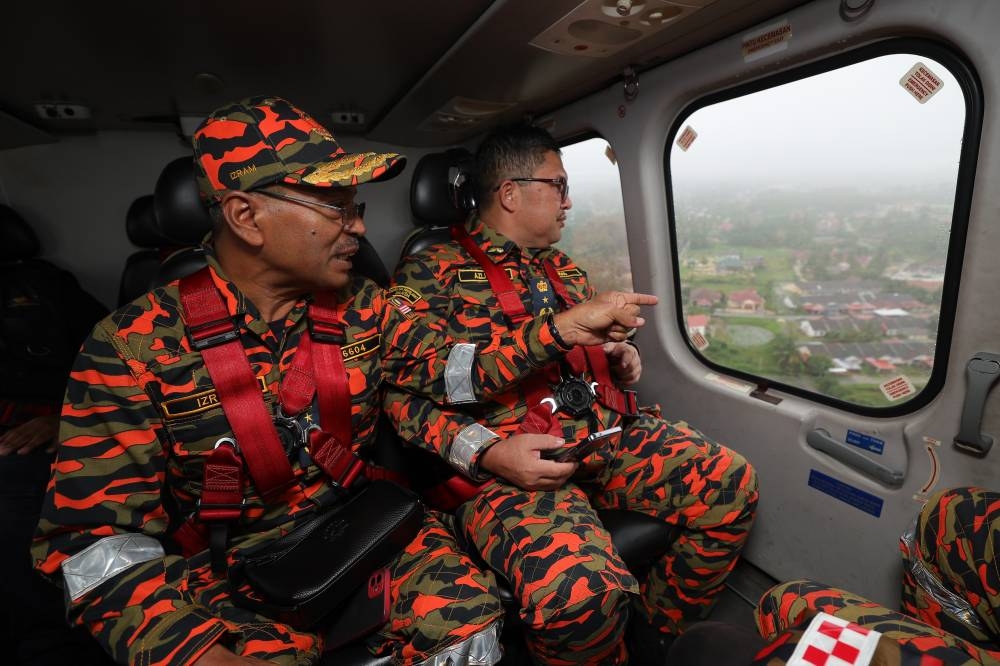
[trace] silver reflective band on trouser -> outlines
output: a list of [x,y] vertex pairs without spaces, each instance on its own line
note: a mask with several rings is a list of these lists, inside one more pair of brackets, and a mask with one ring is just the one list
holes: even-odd
[[467,476],[472,477],[472,461],[476,454],[491,441],[500,438],[498,434],[479,424],[475,423],[464,428],[452,441],[448,454],[448,460],[451,465]]
[[472,386],[472,370],[475,360],[476,345],[472,343],[459,343],[452,346],[449,352],[445,372],[445,380],[448,403],[457,404],[477,401]]
[[67,592],[72,600],[76,600],[92,589],[127,569],[147,561],[164,557],[164,550],[160,542],[152,537],[140,534],[125,534],[106,537],[66,560],[61,565]]
[[985,635],[989,635],[975,611],[968,601],[946,589],[939,579],[928,569],[921,558],[920,550],[916,542],[916,536],[919,514],[909,528],[901,537],[901,543],[909,561],[909,569],[919,587],[939,603],[948,615],[976,631]]
[[499,642],[501,623],[499,619],[483,630],[440,653],[416,664],[416,666],[491,666],[500,661],[502,654]]

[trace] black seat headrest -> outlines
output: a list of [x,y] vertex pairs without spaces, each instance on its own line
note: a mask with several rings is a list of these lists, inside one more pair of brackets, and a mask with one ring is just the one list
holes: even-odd
[[212,229],[212,222],[207,210],[200,200],[192,157],[182,157],[174,160],[166,166],[157,181],[155,189],[155,216],[160,232],[176,245],[195,245]]
[[12,209],[0,203],[0,261],[11,261],[29,259],[39,254],[41,248],[37,235],[20,215]]
[[411,182],[410,203],[416,226],[447,226],[464,220],[468,212],[475,204],[473,195],[474,163],[471,153],[463,148],[454,148],[441,153],[431,153],[421,158],[415,167]]
[[151,249],[169,246],[175,244],[160,231],[155,214],[154,195],[146,195],[136,198],[128,209],[126,216],[126,234],[132,244],[141,248]]

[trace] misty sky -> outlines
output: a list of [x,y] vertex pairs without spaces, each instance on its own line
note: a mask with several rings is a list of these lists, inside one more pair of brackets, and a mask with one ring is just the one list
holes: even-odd
[[[699,134],[687,152],[671,144],[671,170],[675,190],[710,182],[741,180],[765,186],[856,185],[900,184],[912,179],[919,182],[954,181],[965,115],[965,104],[958,82],[943,65],[923,56],[888,55],[696,110],[685,122]],[[943,81],[942,89],[921,105],[898,82],[919,61]]]
[[[689,125],[699,134],[687,153],[670,144],[671,174],[675,191],[707,185],[730,183],[768,187],[821,188],[827,186],[854,186],[954,184],[965,115],[965,104],[958,82],[943,65],[921,55],[888,55],[696,110],[681,127]],[[564,160],[577,194],[597,183],[619,183],[617,167],[605,157],[603,139],[594,139],[564,148]],[[918,103],[898,82],[916,62],[921,62],[944,82],[942,88],[924,104]]]

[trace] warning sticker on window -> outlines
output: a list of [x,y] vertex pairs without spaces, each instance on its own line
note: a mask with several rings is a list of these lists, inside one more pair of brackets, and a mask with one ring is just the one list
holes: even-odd
[[695,348],[699,351],[703,351],[708,348],[710,343],[704,335],[699,331],[695,331],[690,334],[690,339]]
[[786,19],[765,27],[757,31],[744,35],[742,42],[742,51],[744,62],[748,63],[786,49],[792,36],[792,29]]
[[912,95],[919,103],[924,104],[943,87],[943,81],[935,75],[922,63],[918,61],[900,80],[900,85]]
[[899,376],[882,383],[879,387],[884,396],[890,401],[896,401],[917,393],[914,385],[904,376]]
[[676,145],[686,152],[697,137],[698,135],[696,131],[688,124],[676,141]]

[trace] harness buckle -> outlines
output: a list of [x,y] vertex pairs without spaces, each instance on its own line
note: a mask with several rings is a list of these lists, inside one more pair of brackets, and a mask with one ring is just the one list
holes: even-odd
[[202,324],[195,327],[189,327],[190,333],[189,337],[194,348],[199,351],[239,339],[240,335],[234,317],[227,317],[222,319]]
[[592,383],[585,381],[582,376],[562,379],[558,385],[554,387],[554,399],[560,410],[575,418],[581,417],[591,411],[596,397],[595,389]]
[[343,345],[346,339],[344,327],[338,323],[320,322],[314,317],[307,318],[307,325],[310,336],[314,341],[326,343],[330,344]]

